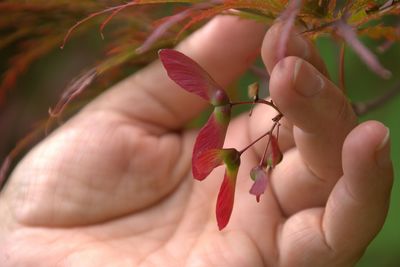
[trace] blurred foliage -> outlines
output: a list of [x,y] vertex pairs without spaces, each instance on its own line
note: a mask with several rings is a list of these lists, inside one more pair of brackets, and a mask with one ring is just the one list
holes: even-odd
[[[105,80],[109,72],[115,72],[126,64],[134,64],[139,65],[151,61],[160,47],[170,46],[183,37],[191,29],[219,14],[228,14],[258,21],[269,25],[278,17],[283,23],[280,44],[277,53],[280,58],[284,56],[289,34],[296,22],[306,27],[305,34],[312,38],[327,35],[341,39],[351,46],[368,67],[382,77],[388,78],[391,74],[379,61],[375,55],[359,41],[358,36],[367,36],[373,39],[385,39],[387,48],[396,40],[400,39],[399,26],[393,23],[385,23],[385,17],[398,16],[400,12],[400,4],[396,1],[376,1],[360,0],[346,1],[324,0],[256,0],[213,0],[207,1],[185,0],[140,0],[124,2],[116,1],[53,1],[36,0],[32,1],[4,1],[0,3],[0,32],[4,36],[0,41],[0,49],[12,49],[12,56],[5,66],[0,85],[0,105],[4,104],[8,93],[15,85],[19,76],[36,60],[47,54],[57,46],[65,47],[70,37],[80,33],[85,33],[98,26],[102,37],[106,36],[110,41],[104,55],[94,67],[68,87],[51,113],[55,117],[60,115],[68,103],[100,76]],[[112,24],[117,25],[113,31],[103,32]],[[108,81],[115,81],[116,77],[112,75]]]
[[[270,24],[277,18],[286,21],[288,31],[293,26],[288,22],[292,19],[306,27],[305,35],[314,40],[326,63],[332,79],[336,84],[341,85],[340,70],[344,65],[347,94],[352,101],[361,102],[376,98],[394,86],[399,86],[400,68],[400,46],[396,41],[400,39],[400,5],[398,1],[331,1],[325,0],[291,1],[277,0],[185,1],[147,0],[126,2],[114,0],[90,1],[54,1],[34,0],[30,1],[0,1],[0,122],[0,131],[2,135],[0,146],[0,162],[27,133],[36,133],[25,149],[44,137],[48,108],[51,107],[56,119],[52,128],[76,112],[81,106],[114,83],[156,58],[156,51],[162,47],[170,47],[211,18],[221,13],[238,16]],[[397,228],[400,223],[400,211],[397,205],[400,201],[399,184],[396,180],[393,192],[391,209],[383,230],[369,248],[357,267],[377,266],[388,267],[400,266],[400,257],[397,252],[400,241],[400,234]],[[384,122],[391,130],[395,174],[400,172],[400,125],[398,121],[400,97],[396,96],[379,108],[361,116],[361,121],[375,119]],[[238,89],[237,94],[246,94],[247,85],[259,79],[263,89],[268,83],[253,72],[246,74],[234,87]],[[94,81],[87,88],[80,83],[69,83],[76,78],[89,77]],[[347,42],[343,65],[339,58],[342,41]],[[392,72],[392,79],[384,80],[372,72],[385,76],[387,68]],[[361,36],[364,45],[360,48],[358,39],[353,36]],[[58,49],[68,37],[63,50]],[[284,56],[285,32],[282,37]]]

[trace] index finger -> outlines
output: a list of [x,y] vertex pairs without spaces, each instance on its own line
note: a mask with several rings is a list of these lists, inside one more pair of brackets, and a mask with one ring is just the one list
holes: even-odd
[[294,126],[293,132],[296,145],[301,155],[303,160],[314,174],[326,181],[333,182],[337,180],[342,174],[341,153],[343,144],[347,134],[357,125],[357,119],[349,103],[344,95],[340,90],[311,64],[304,60],[296,57],[287,57],[277,64],[272,73],[270,85],[271,96],[286,118],[292,122]]

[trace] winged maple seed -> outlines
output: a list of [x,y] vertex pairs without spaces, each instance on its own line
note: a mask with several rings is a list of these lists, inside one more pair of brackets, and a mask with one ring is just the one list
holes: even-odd
[[[279,121],[283,116],[275,105],[270,101],[259,99],[258,94],[258,86],[254,85],[250,86],[252,101],[232,102],[222,87],[216,83],[206,71],[194,61],[185,55],[173,49],[164,49],[159,51],[159,56],[162,63],[166,70],[169,77],[186,91],[197,95],[209,102],[215,108],[207,122],[201,129],[196,139],[193,150],[192,159],[192,169],[193,177],[198,180],[203,180],[218,166],[225,165],[225,173],[217,199],[216,210],[216,216],[219,229],[221,230],[226,227],[232,214],[237,176],[240,165],[241,155],[249,148],[262,139],[268,136],[269,138],[264,154],[259,163],[249,174],[254,181],[249,193],[255,195],[258,203],[262,193],[263,195],[268,183],[268,177],[272,170],[282,159],[282,154],[279,148],[278,139],[273,133],[276,128],[276,135],[279,135]],[[234,148],[223,148],[224,141],[229,123],[231,119],[231,111],[233,107],[241,104],[263,104],[273,107],[279,114],[273,118],[274,122],[272,128],[240,151]],[[253,89],[257,86],[257,90]]]

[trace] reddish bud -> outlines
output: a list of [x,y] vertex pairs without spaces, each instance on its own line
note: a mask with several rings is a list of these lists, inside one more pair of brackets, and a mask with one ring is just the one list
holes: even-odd
[[281,152],[277,138],[275,136],[271,134],[270,136],[270,140],[271,150],[267,158],[267,165],[272,167],[273,168],[282,161],[283,157],[283,153]]
[[213,95],[212,93],[211,101],[210,101],[213,106],[221,106],[230,104],[230,102],[229,98],[223,89],[218,89]]

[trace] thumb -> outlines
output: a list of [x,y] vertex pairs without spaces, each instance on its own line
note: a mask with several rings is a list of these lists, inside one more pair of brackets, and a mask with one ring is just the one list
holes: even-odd
[[328,200],[322,226],[325,231],[326,239],[327,243],[336,251],[341,251],[351,253],[363,251],[379,231],[383,225],[387,214],[390,198],[390,194],[393,182],[393,174],[392,163],[390,157],[390,149],[389,130],[379,122],[370,121],[362,124],[357,127],[349,134],[344,143],[342,159],[344,175],[338,182],[334,188]]

